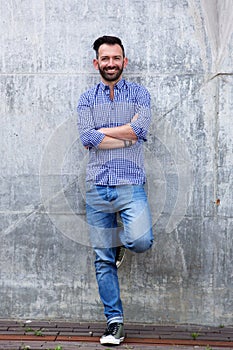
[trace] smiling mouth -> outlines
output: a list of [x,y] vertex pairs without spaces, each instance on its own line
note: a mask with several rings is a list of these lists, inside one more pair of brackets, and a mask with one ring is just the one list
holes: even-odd
[[106,73],[110,74],[118,72],[118,69],[116,68],[112,69],[108,69],[104,70],[106,71]]

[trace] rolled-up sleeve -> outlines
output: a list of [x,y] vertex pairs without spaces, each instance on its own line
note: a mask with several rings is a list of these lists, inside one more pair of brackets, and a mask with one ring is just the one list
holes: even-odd
[[150,99],[150,95],[148,91],[143,87],[142,86],[138,92],[136,100],[137,108],[138,119],[130,123],[131,126],[139,140],[147,141],[146,137],[151,121],[151,112]]
[[97,148],[98,146],[102,141],[105,136],[104,134],[95,129],[95,125],[94,123],[90,105],[87,97],[84,94],[80,97],[77,108],[78,116],[78,128],[80,136],[80,138],[82,142],[85,147],[95,147]]

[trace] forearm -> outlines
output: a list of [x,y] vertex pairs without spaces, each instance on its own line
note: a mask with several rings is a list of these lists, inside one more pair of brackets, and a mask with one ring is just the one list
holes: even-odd
[[102,128],[98,130],[107,136],[120,140],[132,140],[136,141],[137,139],[137,137],[130,124],[126,124],[121,126],[108,128]]
[[136,143],[136,141],[134,140],[124,140],[108,136],[105,136],[102,141],[98,146],[98,149],[109,149],[120,148],[129,147],[132,145]]

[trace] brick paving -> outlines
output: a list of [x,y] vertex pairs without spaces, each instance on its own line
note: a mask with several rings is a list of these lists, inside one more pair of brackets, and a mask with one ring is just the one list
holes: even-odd
[[[0,320],[0,350],[68,350],[81,349],[92,350],[96,349],[109,350],[109,346],[103,346],[99,344],[99,338],[102,334],[106,324],[100,323],[90,323],[84,322],[80,323],[55,321],[32,321],[32,322]],[[150,350],[154,349],[158,350],[163,349],[180,349],[184,350],[198,347],[198,350],[225,349],[233,348],[233,327],[213,327],[189,325],[169,326],[126,324],[125,326],[126,338],[123,344],[117,347],[117,349],[131,350],[138,350],[145,349]]]

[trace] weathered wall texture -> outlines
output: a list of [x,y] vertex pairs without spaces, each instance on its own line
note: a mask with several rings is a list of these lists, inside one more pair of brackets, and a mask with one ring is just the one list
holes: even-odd
[[87,0],[83,1],[67,0],[9,1],[1,0],[0,72],[1,112],[0,217],[0,318],[35,319],[104,320],[102,306],[99,300],[93,266],[94,257],[88,241],[85,220],[84,174],[86,154],[77,138],[76,121],[76,106],[80,93],[98,81],[98,75],[92,66],[93,53],[91,46],[96,37],[105,34],[121,36],[130,62],[125,74],[126,78],[140,82],[149,88],[152,97],[153,123],[146,149],[146,160],[148,176],[148,192],[152,209],[156,240],[152,250],[142,255],[128,254],[123,268],[119,271],[126,322],[164,323],[233,324],[233,220],[232,169],[233,131],[232,124],[233,102],[233,21],[232,0],[121,0],[116,2]]

